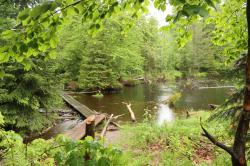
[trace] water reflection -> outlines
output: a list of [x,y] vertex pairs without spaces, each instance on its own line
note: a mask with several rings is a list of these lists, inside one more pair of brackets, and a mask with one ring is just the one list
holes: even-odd
[[51,128],[40,137],[44,139],[49,139],[54,136],[65,132],[68,130],[72,129],[79,121],[77,120],[69,120],[71,121],[66,121],[55,126]]
[[[188,108],[199,109],[206,109],[209,104],[222,104],[228,95],[229,89],[195,89],[182,91],[182,96],[177,105],[177,110],[170,109],[168,105],[162,104],[162,102],[168,99],[173,92],[172,88],[166,85],[157,85],[140,85],[133,87],[125,87],[120,93],[114,94],[105,94],[103,98],[95,98],[89,95],[84,94],[74,95],[75,98],[82,103],[90,108],[99,112],[103,112],[116,115],[125,114],[125,116],[123,116],[118,120],[125,121],[130,121],[130,116],[126,107],[122,102],[132,102],[132,108],[138,121],[142,121],[146,110],[151,110],[156,116],[156,121],[158,125],[162,125],[166,122],[172,122],[175,118],[187,114],[183,110]],[[46,134],[41,137],[45,138],[45,139],[66,131],[73,127],[77,122],[75,121],[68,121],[61,124],[51,128]]]
[[[165,100],[173,93],[173,89],[166,85],[159,84],[155,85],[140,85],[133,87],[125,87],[120,93],[112,94],[105,94],[103,98],[95,98],[89,95],[83,94],[76,95],[76,99],[90,108],[99,112],[103,112],[116,115],[123,114],[126,114],[118,120],[125,121],[130,121],[130,116],[126,107],[122,102],[131,102],[133,110],[138,121],[142,121],[146,109],[154,111],[153,114],[155,114],[157,118],[157,123],[161,124],[165,121],[169,121],[173,120],[175,116],[181,116],[185,114],[184,110],[188,108],[199,109],[207,109],[209,104],[221,104],[225,100],[228,95],[227,92],[230,90],[225,88],[221,89],[195,89],[182,91],[182,96],[180,100],[177,104],[177,110],[172,110],[166,105],[160,103]],[[157,110],[153,108],[157,106]]]
[[175,119],[175,115],[172,109],[167,105],[163,104],[159,104],[159,107],[157,115],[157,124],[160,125],[164,124],[166,122],[170,122],[174,120]]

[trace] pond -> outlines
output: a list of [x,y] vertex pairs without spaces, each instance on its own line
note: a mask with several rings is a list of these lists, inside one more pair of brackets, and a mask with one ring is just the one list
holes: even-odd
[[74,95],[75,99],[92,109],[98,112],[100,112],[117,115],[126,114],[118,119],[122,121],[130,121],[130,115],[127,109],[125,104],[123,102],[132,104],[132,109],[134,112],[138,121],[142,121],[146,112],[156,115],[157,123],[161,124],[166,121],[171,121],[175,119],[175,117],[185,116],[186,114],[184,110],[191,108],[195,110],[204,109],[208,109],[208,104],[222,104],[229,95],[230,89],[228,88],[222,88],[194,89],[190,90],[190,89],[185,90],[181,90],[182,96],[177,103],[175,109],[171,109],[166,105],[161,102],[166,100],[170,95],[174,93],[174,89],[169,86],[162,84],[151,85],[143,84],[137,86],[131,87],[124,87],[122,91],[118,93],[105,94],[103,98],[96,98],[86,94],[78,94]]

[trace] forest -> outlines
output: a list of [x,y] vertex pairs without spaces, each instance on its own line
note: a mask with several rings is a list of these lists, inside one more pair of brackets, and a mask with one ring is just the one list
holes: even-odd
[[250,165],[250,44],[250,0],[54,0],[0,0],[0,161],[0,165],[7,166],[144,166],[204,166],[208,165],[221,166],[245,166]]

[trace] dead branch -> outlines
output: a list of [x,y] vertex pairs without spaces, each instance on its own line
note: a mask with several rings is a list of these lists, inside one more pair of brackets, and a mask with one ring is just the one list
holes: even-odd
[[131,107],[131,103],[129,103],[121,102],[126,105],[127,108],[130,113],[131,118],[132,122],[136,122],[136,120],[134,112],[133,112]]
[[117,119],[120,117],[124,116],[126,114],[120,114],[122,115],[118,115],[112,118],[116,120]]
[[119,128],[123,128],[117,123],[112,121],[109,123],[111,123]]
[[108,126],[111,121],[113,117],[113,115],[112,113],[105,125],[101,133],[101,138],[103,138],[107,130]]
[[202,137],[203,136],[207,138],[215,145],[224,150],[232,156],[236,157],[235,153],[234,153],[232,148],[227,146],[220,142],[215,139],[203,126],[201,122],[200,123],[201,127],[204,133],[202,133]]

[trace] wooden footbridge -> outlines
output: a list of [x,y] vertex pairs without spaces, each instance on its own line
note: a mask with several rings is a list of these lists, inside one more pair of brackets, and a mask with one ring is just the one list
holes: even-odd
[[[93,125],[95,126],[102,122],[105,118],[106,117],[104,114],[100,114],[96,112],[93,111],[86,106],[82,104],[69,95],[65,92],[61,92],[61,96],[65,102],[69,105],[82,116],[85,120],[77,124],[75,127],[68,131],[64,133],[63,134],[75,140],[81,139],[87,134],[89,119],[93,119]],[[92,127],[93,129],[93,126]]]
[[97,114],[95,112],[90,109],[86,106],[82,104],[73,98],[73,97],[69,95],[65,92],[61,92],[61,96],[65,102],[69,105],[75,110],[79,113],[80,113],[83,118],[86,118],[92,115]]

